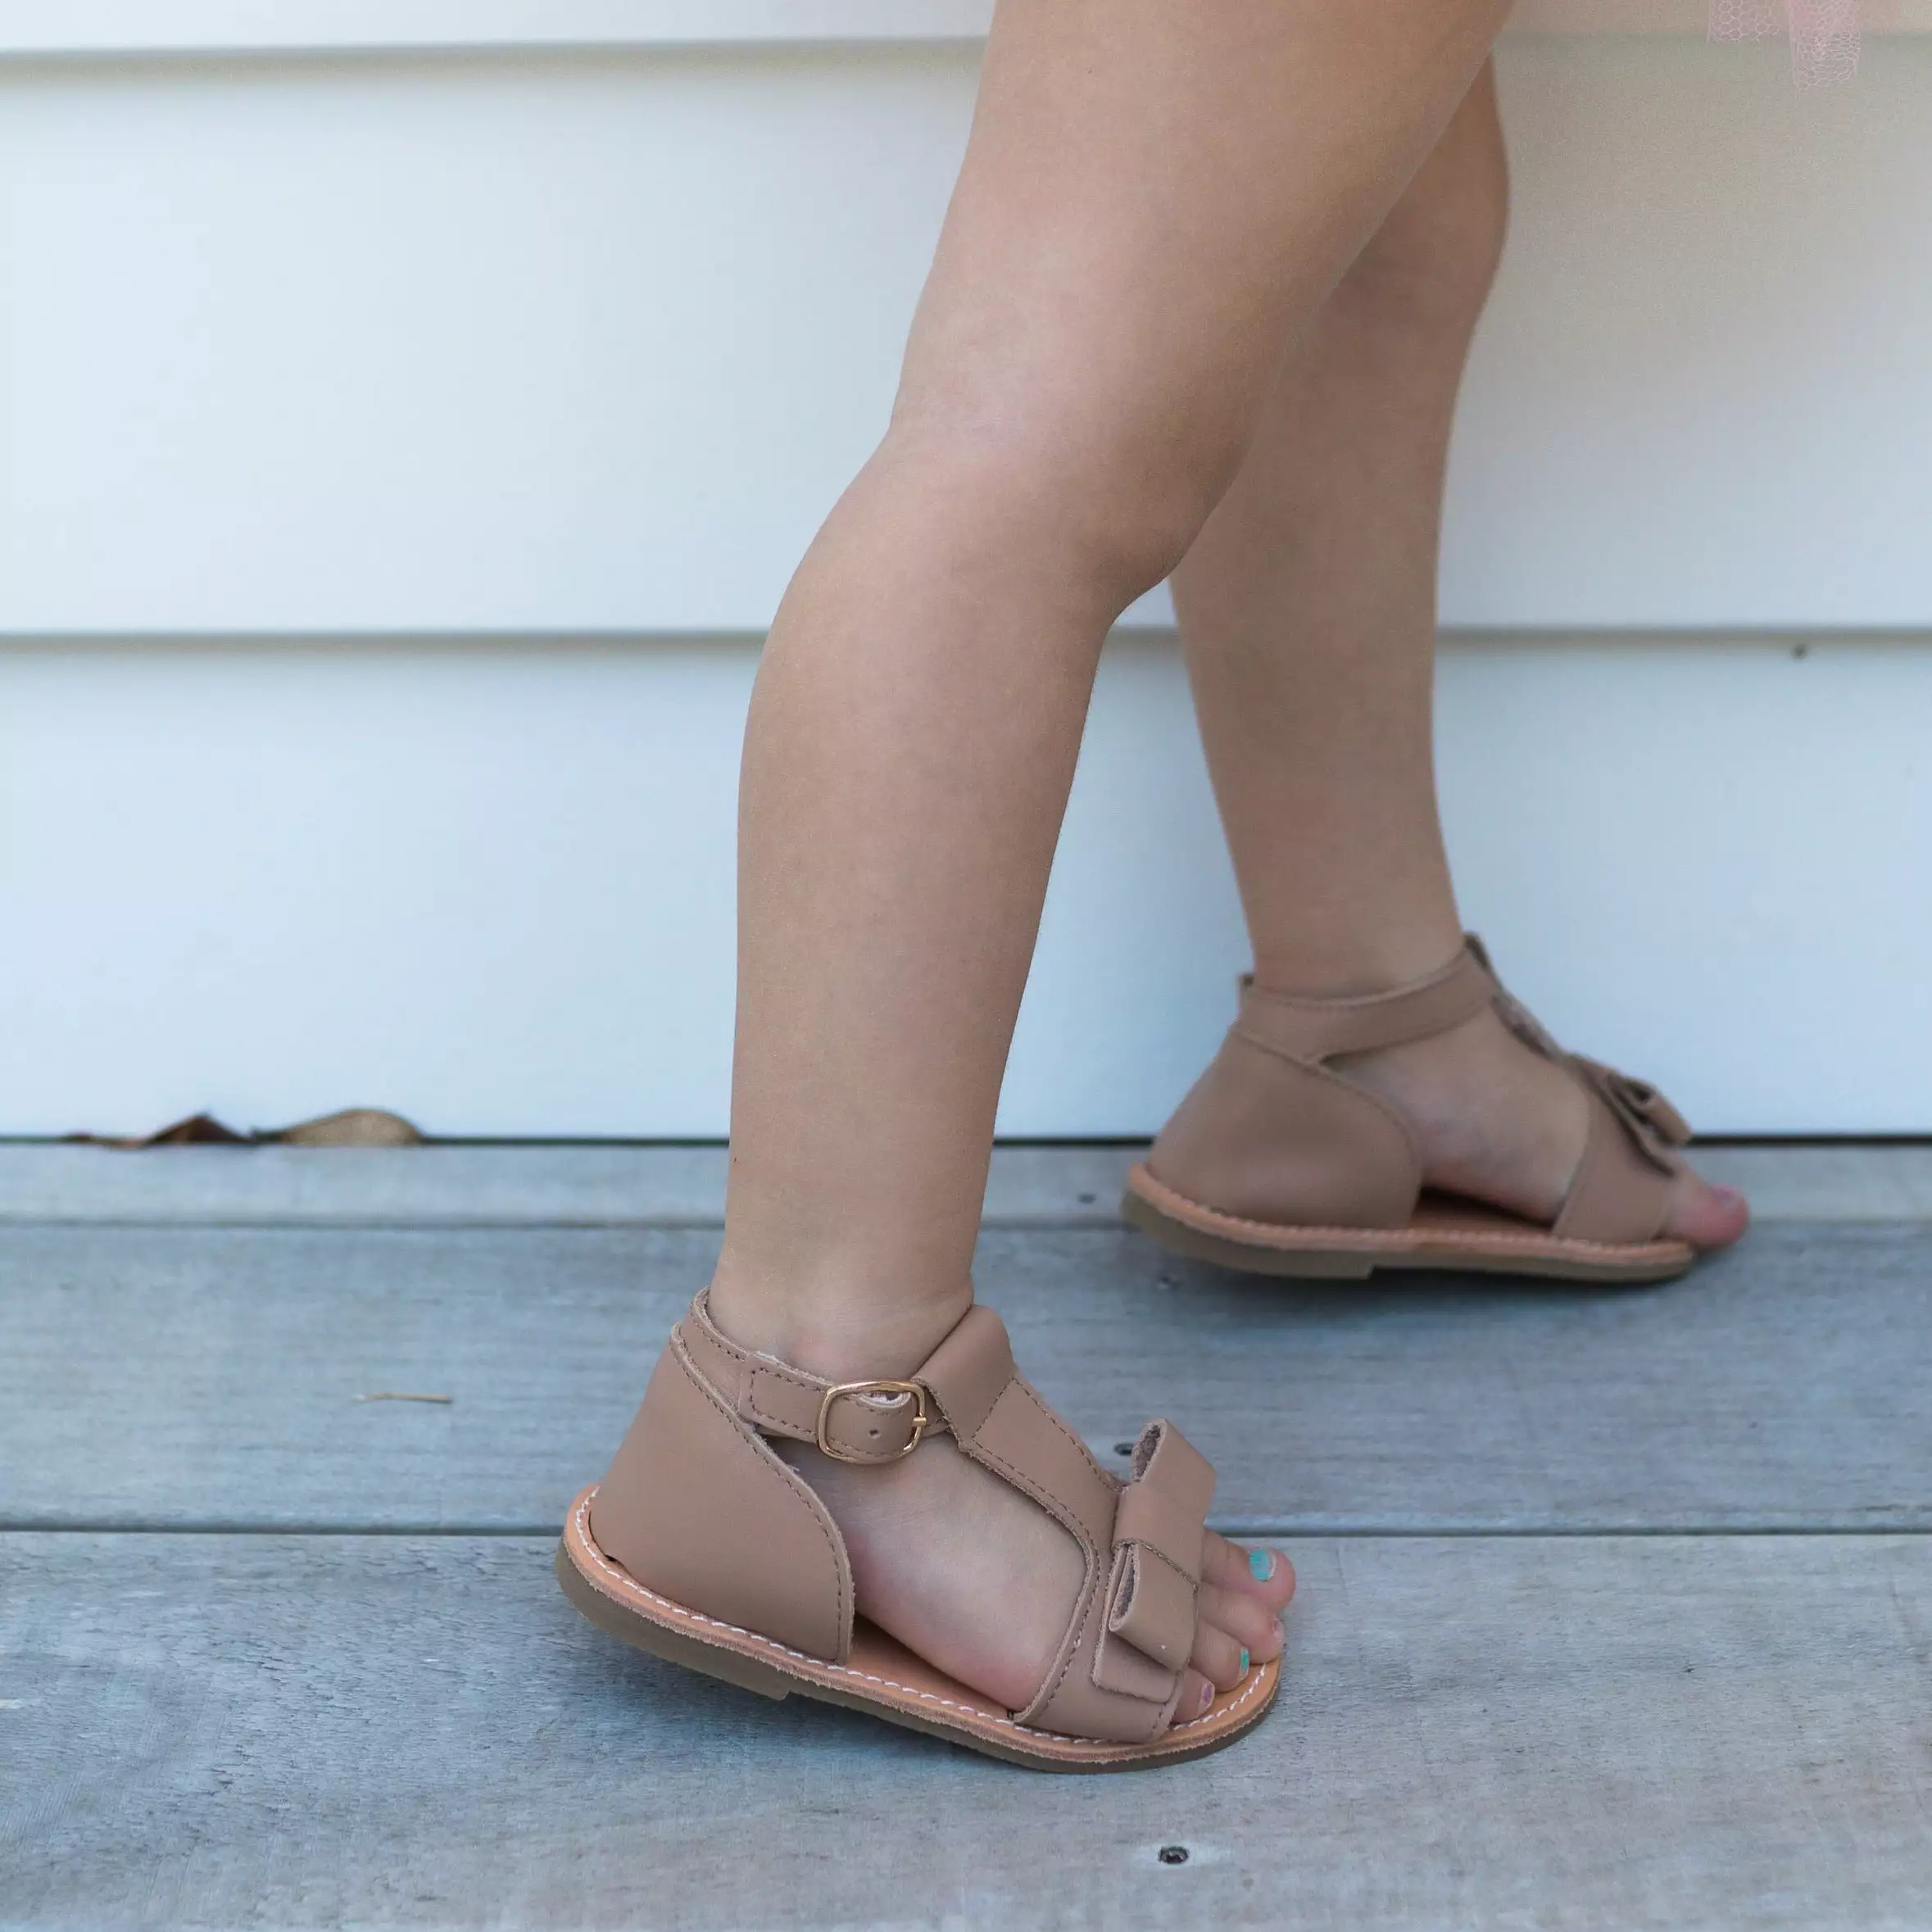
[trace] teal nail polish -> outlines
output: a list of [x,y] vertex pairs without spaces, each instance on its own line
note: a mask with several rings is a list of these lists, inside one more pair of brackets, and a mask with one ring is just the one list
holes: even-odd
[[1245,1675],[1249,1667],[1249,1651],[1244,1647],[1240,1654],[1240,1669]]
[[1259,1549],[1249,1551],[1248,1559],[1251,1573],[1257,1581],[1266,1581],[1273,1575],[1275,1559],[1273,1553]]

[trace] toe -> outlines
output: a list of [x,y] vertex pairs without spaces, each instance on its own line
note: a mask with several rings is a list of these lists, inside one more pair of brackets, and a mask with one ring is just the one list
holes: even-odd
[[1212,1703],[1216,1694],[1216,1685],[1199,1671],[1189,1667],[1183,1673],[1179,1697],[1175,1709],[1175,1722],[1189,1721],[1202,1715]]
[[1251,1652],[1235,1635],[1208,1618],[1204,1604],[1202,1615],[1197,1623],[1190,1663],[1194,1670],[1220,1689],[1227,1690],[1236,1685],[1245,1674]]
[[1744,1195],[1733,1188],[1713,1186],[1693,1172],[1686,1171],[1679,1182],[1665,1232],[1703,1251],[1726,1248],[1740,1238],[1749,1224],[1749,1209]]
[[1247,1595],[1265,1605],[1271,1616],[1284,1610],[1295,1593],[1295,1575],[1286,1556],[1277,1550],[1245,1548],[1209,1531],[1204,1545],[1202,1571],[1203,1583],[1224,1591]]
[[1223,1590],[1204,1582],[1199,1593],[1197,1620],[1191,1661],[1194,1667],[1224,1690],[1240,1682],[1254,1661],[1270,1662],[1281,1654],[1283,1639],[1280,1620],[1251,1594]]

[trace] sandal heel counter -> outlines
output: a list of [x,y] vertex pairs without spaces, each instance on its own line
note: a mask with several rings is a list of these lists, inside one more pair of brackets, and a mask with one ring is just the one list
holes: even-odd
[[719,1623],[759,1634],[823,1662],[843,1662],[850,1652],[853,1586],[842,1539],[819,1499],[722,1400],[698,1373],[675,1333],[659,1360],[640,1408],[590,1506],[591,1531],[601,1550],[646,1588]]
[[1420,1166],[1408,1132],[1396,1116],[1375,1097],[1340,1077],[1263,1045],[1236,1027],[1158,1137],[1145,1163],[1153,1177],[1176,1193],[1224,1214],[1279,1225],[1397,1227],[1412,1215],[1420,1190]]

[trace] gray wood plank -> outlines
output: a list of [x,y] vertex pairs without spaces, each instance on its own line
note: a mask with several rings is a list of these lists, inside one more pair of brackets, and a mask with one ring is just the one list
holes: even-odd
[[[1374,1540],[1301,1544],[1290,1671],[1277,1714],[1236,1750],[1162,1774],[1097,1780],[1046,1780],[796,1699],[776,1706],[628,1653],[576,1619],[554,1590],[546,1540],[51,1536],[0,1541],[0,1918],[16,1926],[973,1927],[1608,1928],[1889,1928],[1924,1925],[1932,1893],[1932,1774],[1924,1721],[1932,1696],[1932,1547],[1923,1539]],[[1161,1866],[1163,1844],[1186,1846],[1185,1866]]]
[[[1684,1283],[1654,1291],[1594,1294],[1423,1281],[1401,1287],[1293,1288],[1179,1263],[1124,1230],[992,1231],[981,1246],[981,1293],[1008,1316],[1028,1370],[1104,1454],[1158,1413],[1178,1420],[1220,1467],[1216,1519],[1232,1527],[1314,1530],[1932,1528],[1932,1229],[1774,1227]],[[662,1336],[710,1267],[717,1237],[707,1231],[104,1229],[16,1227],[0,1242],[0,1525],[547,1527],[605,1462],[631,1413]],[[381,1390],[450,1395],[448,1406],[356,1399]]]
[[[382,1152],[346,1150],[176,1148],[133,1154],[88,1146],[0,1144],[0,1225],[25,1221],[83,1221],[98,1224],[676,1226],[717,1223],[722,1214],[726,1157],[722,1146],[445,1145]],[[1932,1145],[1704,1147],[1696,1157],[1712,1178],[1745,1188],[1761,1221],[1932,1221]],[[1142,1149],[1107,1145],[1002,1146],[995,1152],[985,1204],[991,1226],[1113,1225],[1124,1174]]]

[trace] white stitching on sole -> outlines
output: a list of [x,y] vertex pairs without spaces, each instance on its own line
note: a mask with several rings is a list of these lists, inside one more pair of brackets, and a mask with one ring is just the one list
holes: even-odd
[[[594,1540],[589,1526],[589,1507],[596,1492],[594,1486],[586,1490],[574,1510],[572,1522],[581,1543],[599,1569],[607,1574],[622,1591],[633,1591],[690,1621],[748,1639],[813,1667],[895,1690],[920,1700],[968,1714],[974,1719],[1014,1731],[1021,1736],[1073,1744],[1109,1744],[1113,1741],[1077,1737],[1039,1730],[942,1696],[870,1673],[809,1656],[760,1633],[703,1615],[651,1590],[605,1557]],[[1264,1664],[1254,1674],[1254,1680],[1239,1698],[1219,1712],[1170,1724],[1163,1738],[1239,1709],[1264,1685],[1269,1667]],[[1160,1741],[1158,1738],[1140,1749],[1153,1750]],[[1132,1747],[1114,1754],[1133,1755]]]

